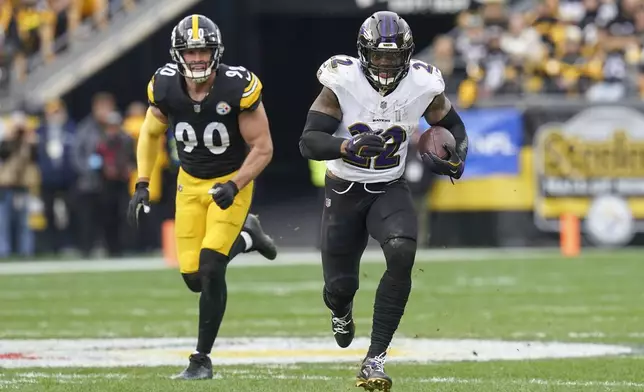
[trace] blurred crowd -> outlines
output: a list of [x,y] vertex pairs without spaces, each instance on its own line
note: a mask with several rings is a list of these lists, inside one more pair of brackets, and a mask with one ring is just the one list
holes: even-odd
[[430,53],[423,59],[441,68],[451,94],[458,97],[461,107],[470,107],[480,100],[496,96],[536,95],[555,94],[597,101],[614,101],[631,97],[644,97],[644,0],[535,0],[528,12],[511,7],[502,0],[481,0],[458,16],[457,27],[450,33],[437,38]]
[[[162,151],[151,179],[152,212],[144,217],[138,231],[125,223],[126,207],[137,177],[135,158],[136,141],[147,105],[141,102],[133,102],[121,113],[112,94],[100,92],[93,97],[91,114],[77,124],[69,118],[63,100],[52,100],[36,115],[17,111],[0,120],[0,257],[32,257],[35,253],[54,254],[77,252],[86,258],[103,253],[113,256],[160,249],[162,220],[173,218],[177,160],[171,137],[162,139]],[[429,52],[418,57],[440,68],[445,79],[448,94],[457,98],[460,107],[466,108],[491,97],[542,96],[550,94],[588,99],[610,101],[644,96],[644,0],[475,0],[469,9],[458,15],[456,29],[436,38]],[[76,40],[107,26],[114,9],[133,9],[137,0],[0,0],[0,20],[2,24],[0,43],[0,92],[12,77],[24,80],[35,61],[49,62]]]
[[119,9],[132,10],[135,6],[137,0],[0,0],[0,25],[2,31],[0,35],[0,91],[7,95],[10,79],[21,81],[26,78],[30,70],[36,65],[53,61],[56,55],[63,51],[76,40],[87,36],[96,30],[101,30],[107,27],[111,15]]
[[127,205],[133,190],[136,177],[135,149],[140,126],[144,119],[147,105],[141,102],[130,103],[123,117],[119,112],[114,97],[108,93],[98,93],[93,98],[91,114],[77,124],[68,117],[65,105],[61,100],[48,101],[41,116],[30,115],[17,111],[0,123],[0,258],[12,257],[32,257],[35,253],[48,254],[60,254],[67,251],[78,253],[87,258],[103,254],[113,257],[160,249],[160,228],[163,220],[173,216],[174,179],[176,175],[176,153],[167,138],[162,138],[163,147],[151,180],[151,200],[155,204],[151,213],[141,221],[141,230],[132,229],[126,222]]

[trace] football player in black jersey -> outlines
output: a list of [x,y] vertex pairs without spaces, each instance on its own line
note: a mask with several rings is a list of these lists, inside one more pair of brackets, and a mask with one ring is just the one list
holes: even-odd
[[173,62],[157,70],[148,85],[147,93],[150,106],[141,130],[137,148],[138,180],[135,193],[129,205],[128,215],[132,224],[136,224],[141,206],[145,212],[149,211],[149,177],[158,152],[158,139],[169,127],[174,133],[181,165],[177,180],[175,232],[180,271],[189,289],[200,294],[199,334],[195,353],[190,356],[188,367],[175,378],[184,379],[208,379],[213,377],[211,361],[209,357],[225,311],[227,294],[225,275],[228,262],[239,253],[256,250],[269,259],[276,258],[276,249],[272,240],[263,232],[256,216],[249,214],[253,191],[253,181],[264,169],[272,159],[273,148],[267,117],[261,100],[262,84],[257,76],[243,67],[225,65],[220,62],[224,49],[219,28],[208,18],[202,15],[192,15],[183,19],[172,31],[170,52]]

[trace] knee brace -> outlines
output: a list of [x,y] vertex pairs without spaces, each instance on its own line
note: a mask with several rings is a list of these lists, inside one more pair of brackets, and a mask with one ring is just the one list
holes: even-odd
[[226,267],[229,260],[229,257],[211,249],[201,249],[199,261],[199,274],[202,280],[205,279],[212,279],[218,277],[219,274],[225,273]]
[[415,257],[417,246],[416,241],[408,238],[399,237],[395,237],[387,240],[382,246],[383,251],[386,259],[387,267],[387,271],[395,278],[404,279],[409,278],[415,261]]
[[199,273],[197,272],[195,273],[182,273],[182,277],[183,277],[185,283],[190,290],[196,293],[201,293],[202,289]]

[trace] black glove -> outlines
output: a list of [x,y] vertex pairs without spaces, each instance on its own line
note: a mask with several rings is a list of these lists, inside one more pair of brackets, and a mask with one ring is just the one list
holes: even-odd
[[425,153],[421,155],[421,157],[426,166],[433,172],[440,175],[445,175],[457,180],[462,176],[464,169],[464,163],[453,146],[444,143],[443,147],[448,151],[449,155],[448,159],[443,159],[432,153]]
[[366,133],[361,133],[351,138],[346,147],[346,151],[351,154],[362,157],[369,158],[375,157],[381,154],[385,149],[385,140],[379,135],[373,132],[364,132]]
[[131,226],[136,227],[138,226],[138,222],[139,210],[143,207],[144,214],[150,212],[149,197],[149,184],[146,180],[137,182],[135,187],[135,191],[129,203],[127,217],[128,222]]
[[214,201],[222,210],[229,208],[233,203],[234,198],[238,194],[239,190],[236,184],[232,181],[229,181],[223,184],[217,183],[211,188],[209,192],[211,194]]

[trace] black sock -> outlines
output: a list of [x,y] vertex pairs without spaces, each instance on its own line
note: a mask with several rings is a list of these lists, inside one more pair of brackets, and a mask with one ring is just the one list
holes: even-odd
[[375,299],[372,330],[371,341],[367,356],[374,357],[386,351],[390,344],[394,334],[398,327],[407,303],[411,289],[411,277],[400,279],[396,279],[392,277],[389,271],[385,271],[377,290]]
[[247,244],[243,237],[240,234],[236,240],[230,250],[229,255],[229,259],[231,260],[237,255],[246,251]]
[[324,287],[323,292],[323,298],[326,305],[332,311],[334,315],[340,317],[344,317],[351,309],[351,304],[353,297],[332,296]]
[[199,331],[197,347],[197,352],[205,354],[210,354],[219,330],[225,312],[227,299],[227,289],[225,277],[227,264],[224,256],[214,251],[207,249],[202,249],[200,256],[200,272],[202,287],[199,303]]

